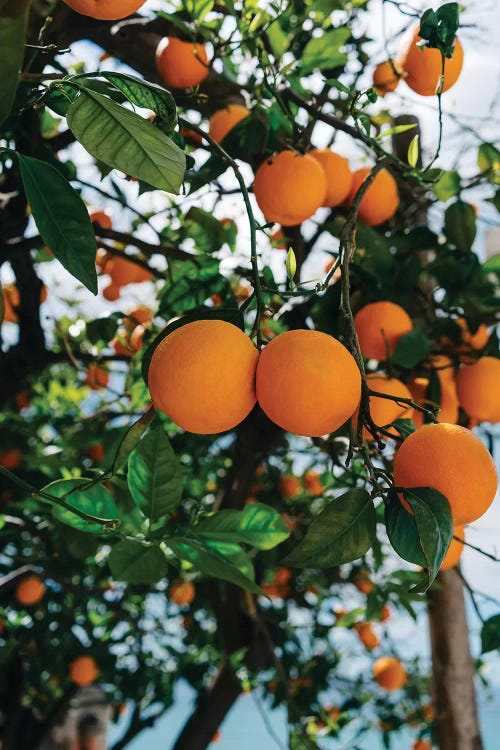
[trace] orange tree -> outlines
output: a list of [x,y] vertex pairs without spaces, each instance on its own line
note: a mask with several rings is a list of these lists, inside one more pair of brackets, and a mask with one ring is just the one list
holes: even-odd
[[[425,600],[448,590],[458,564],[466,530],[493,502],[497,480],[492,457],[470,428],[500,419],[498,338],[492,329],[498,309],[498,255],[482,263],[474,250],[477,208],[467,200],[471,189],[498,208],[498,150],[465,127],[477,140],[477,167],[439,168],[448,119],[441,93],[459,84],[463,53],[457,3],[419,14],[407,3],[317,2],[273,4],[200,2],[172,3],[1,0],[0,5],[0,148],[2,192],[0,262],[10,266],[2,297],[0,465],[2,508],[0,737],[4,750],[40,747],[79,686],[99,682],[112,706],[132,703],[131,722],[115,748],[122,748],[170,706],[177,679],[188,680],[200,697],[174,744],[175,750],[206,748],[239,694],[253,690],[266,707],[287,706],[290,749],[322,747],[323,738],[360,737],[376,725],[387,743],[407,723],[414,728],[416,747],[447,746],[445,716],[431,707],[428,664],[398,648],[385,623],[399,611],[415,617]],[[423,158],[417,123],[393,119],[390,100],[406,87],[436,103],[437,150]],[[397,56],[398,39],[383,39],[384,54],[372,60],[363,27],[369,13],[386,13],[390,8],[409,35]],[[482,652],[500,646],[499,615],[483,624]],[[326,247],[331,257],[321,278],[310,279],[307,269]],[[363,155],[368,166],[356,171],[345,156]],[[340,132],[348,145],[336,152],[334,137]],[[441,694],[435,704],[446,712],[449,707]],[[375,71],[374,87],[362,77]]]

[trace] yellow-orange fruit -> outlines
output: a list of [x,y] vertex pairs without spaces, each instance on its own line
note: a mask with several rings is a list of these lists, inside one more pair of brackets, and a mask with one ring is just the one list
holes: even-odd
[[114,256],[106,263],[106,273],[110,276],[113,285],[120,287],[133,283],[140,283],[152,280],[152,275],[150,271],[142,266],[124,257]]
[[334,207],[343,203],[349,196],[352,184],[352,173],[350,169],[348,160],[329,149],[316,149],[311,151],[307,154],[317,160],[323,169],[326,177],[326,192],[323,205],[329,207]]
[[320,473],[314,470],[310,470],[305,473],[303,479],[304,487],[309,494],[316,495],[321,495],[324,490],[324,486],[321,477]]
[[144,341],[145,329],[143,325],[139,325],[135,327],[130,335],[130,346],[135,353],[139,352],[142,349]]
[[98,667],[93,657],[89,656],[80,656],[70,663],[69,671],[72,682],[81,687],[90,685],[94,683],[99,673]]
[[481,422],[489,422],[496,423],[500,422],[500,360],[489,356],[485,356],[480,358],[473,364],[463,366],[459,371],[457,377],[457,391],[460,404],[468,416]]
[[159,73],[167,85],[173,88],[184,89],[194,87],[203,82],[209,75],[208,58],[204,44],[187,41],[183,41],[175,37],[165,37],[160,43],[156,51],[156,64]]
[[428,740],[424,739],[419,739],[414,742],[414,743],[412,747],[412,750],[432,750],[432,748],[431,744]]
[[169,599],[179,606],[183,606],[191,604],[195,596],[195,588],[193,583],[189,581],[184,581],[181,579],[177,579],[172,584],[169,590]]
[[149,369],[148,384],[154,406],[172,419],[177,425],[190,432],[205,434],[219,433],[233,428],[245,418],[255,405],[255,372],[259,357],[258,352],[248,337],[236,326],[221,320],[198,320],[176,329],[162,340],[154,352]]
[[289,246],[286,236],[282,228],[281,227],[270,235],[270,240],[273,248],[279,250],[287,250]]
[[[464,549],[464,545],[462,541],[452,538],[450,545],[441,565],[439,570],[446,570],[456,566],[459,562]],[[454,531],[454,536],[457,536],[460,540],[464,540],[465,536],[465,531],[463,526],[455,526]]]
[[262,409],[271,420],[289,432],[306,436],[320,436],[335,431],[352,416],[359,402],[361,390],[361,377],[354,358],[340,342],[324,333],[312,330],[291,330],[277,336],[268,343],[261,354],[257,368],[256,388],[258,401]]
[[[386,428],[392,435],[396,436],[400,435],[395,428],[390,429],[389,425],[397,419],[404,418],[411,418],[412,412],[412,407],[408,405],[399,403],[390,399],[385,399],[381,397],[369,396],[370,411],[370,415],[372,419],[377,426]],[[402,398],[411,399],[411,394],[406,385],[396,378],[390,378],[382,374],[375,374],[367,375],[368,386],[371,390],[385,394]],[[371,433],[363,426],[362,434],[365,439],[372,439]],[[355,418],[357,422],[358,413]]]
[[237,124],[248,116],[251,112],[245,106],[238,104],[230,104],[226,107],[217,111],[210,117],[209,124],[209,135],[219,144],[226,136]]
[[45,585],[41,579],[36,575],[25,577],[17,586],[15,592],[15,598],[21,605],[28,606],[32,606],[39,603],[42,599],[45,593]]
[[373,74],[373,87],[376,91],[382,97],[396,89],[399,83],[401,76],[396,63],[393,61],[387,60],[377,65]]
[[0,452],[0,465],[9,470],[14,470],[20,466],[22,462],[22,454],[20,450],[16,448],[11,448]]
[[[435,96],[442,72],[442,59],[441,52],[434,48],[425,47],[421,48],[417,45],[421,38],[418,33],[419,29],[416,29],[410,42],[398,62],[404,73],[404,80],[411,89],[422,96]],[[451,58],[445,58],[443,92],[448,90],[455,84],[459,77],[462,69],[464,53],[460,40],[456,38],[454,50]]]
[[95,19],[104,20],[116,20],[124,18],[136,12],[145,2],[145,0],[63,0],[67,5],[75,11],[81,14]]
[[[2,287],[2,291],[4,304],[4,315],[3,322],[7,322],[18,323],[18,318],[17,309],[20,305],[21,299],[19,289],[13,284],[7,284]],[[40,304],[43,304],[46,300],[48,296],[48,288],[44,285],[40,291]]]
[[393,355],[400,338],[411,331],[413,327],[412,320],[403,308],[396,304],[386,301],[381,301],[368,304],[359,310],[354,317],[354,323],[358,337],[361,350],[365,358],[385,361],[387,357]]
[[124,325],[128,328],[134,329],[138,324],[146,326],[147,324],[151,323],[152,319],[152,311],[148,308],[144,306],[140,306],[129,311],[124,319]]
[[102,462],[104,455],[104,448],[102,443],[96,443],[88,446],[85,450],[87,454],[92,461],[96,463]]
[[[397,183],[390,173],[382,168],[376,175],[373,181],[367,189],[360,203],[358,213],[358,220],[371,226],[377,226],[391,219],[395,214],[399,206],[399,197]],[[357,192],[370,173],[372,168],[362,168],[353,173],[351,189],[348,200],[350,206],[353,202]]]
[[374,585],[370,578],[367,570],[361,570],[360,569],[353,580],[353,582],[357,589],[362,593],[366,595],[370,594],[374,588]]
[[371,623],[365,622],[354,624],[354,629],[357,633],[360,640],[367,649],[371,650],[378,647],[380,643],[379,639],[375,632]]
[[301,490],[300,482],[298,478],[294,476],[285,476],[280,478],[278,485],[281,494],[283,498],[288,499],[295,497],[300,494]]
[[303,156],[291,150],[285,150],[266,160],[256,171],[254,183],[254,194],[258,204],[267,221],[273,221],[285,226],[297,226],[310,217],[323,205],[327,187],[325,172],[316,159],[308,155]]
[[484,514],[494,499],[497,487],[497,473],[492,457],[480,439],[469,430],[457,425],[440,423],[422,426],[406,438],[395,455],[394,464],[394,482],[397,487],[407,488],[428,487],[434,488],[447,498],[455,525],[463,525],[471,523]]
[[90,389],[95,390],[106,388],[109,382],[109,372],[103,367],[93,363],[87,370],[85,379],[85,383]]
[[111,259],[111,255],[103,248],[98,248],[96,255],[96,266],[100,271],[104,273],[106,265],[109,261]]
[[474,334],[470,330],[467,321],[463,318],[459,318],[454,321],[461,330],[461,337],[462,345],[456,350],[460,352],[466,352],[471,349],[475,350],[479,350],[485,347],[489,339],[489,332],[487,326],[483,324],[480,324]]
[[385,622],[391,619],[391,610],[389,606],[385,604],[382,608],[379,619],[381,622]]
[[407,674],[403,666],[398,658],[385,656],[378,658],[373,666],[373,676],[378,685],[384,689],[390,691],[398,690],[406,684],[407,680]]
[[105,229],[112,229],[112,219],[105,211],[97,210],[90,213],[89,216],[90,220]]
[[[451,359],[443,355],[436,355],[431,358],[431,363],[437,374],[440,386],[440,407],[438,417],[440,422],[452,424],[457,423],[459,414],[459,403],[456,389],[455,374],[454,368]],[[427,400],[426,396],[429,385],[429,378],[421,377],[415,377],[409,382],[408,386],[414,401],[418,404],[427,408],[434,405]],[[422,412],[415,410],[412,416],[414,424],[419,428],[424,422],[424,416]]]

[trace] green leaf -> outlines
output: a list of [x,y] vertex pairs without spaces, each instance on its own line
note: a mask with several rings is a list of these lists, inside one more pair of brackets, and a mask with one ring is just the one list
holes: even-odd
[[132,426],[127,429],[119,445],[111,467],[111,473],[116,474],[121,467],[125,464],[133,450],[136,448],[142,436],[151,424],[155,417],[155,412],[152,407],[146,411]]
[[67,508],[58,505],[53,507],[53,515],[59,521],[82,531],[100,534],[104,533],[102,524],[89,522],[73,513],[71,508],[75,508],[83,513],[111,521],[118,518],[119,513],[112,496],[102,483],[89,486],[89,480],[79,478],[77,479],[64,479],[55,481],[43,488],[43,492],[55,498],[63,498]]
[[148,585],[156,583],[166,575],[168,566],[165,556],[158,546],[148,546],[128,540],[124,540],[115,545],[112,549],[107,561],[114,579],[132,584],[143,584]]
[[162,132],[147,120],[104,96],[88,89],[83,89],[69,108],[67,115],[68,125],[77,139],[92,156],[106,164],[166,192],[178,193],[184,177],[186,162],[184,153]]
[[204,518],[194,527],[193,532],[198,537],[204,537],[206,540],[240,542],[251,545],[258,549],[265,550],[271,549],[289,537],[289,529],[278,512],[271,507],[261,503],[253,503],[246,506],[243,511],[231,510],[222,510]]
[[30,4],[30,0],[8,0],[0,6],[0,126],[4,123],[11,111],[15,99],[19,78],[19,73],[23,62],[27,27]]
[[162,87],[128,74],[107,71],[99,74],[112,83],[122,92],[131,103],[143,108],[151,109],[156,113],[161,129],[165,132],[173,131],[177,123],[177,110],[174,98],[171,93]]
[[440,201],[445,202],[460,192],[461,184],[461,178],[459,174],[456,170],[450,170],[448,171],[444,171],[438,181],[433,185],[432,189],[436,197]]
[[171,513],[177,506],[181,499],[183,488],[183,476],[182,469],[174,453],[167,435],[160,427],[153,430],[144,438],[140,442],[129,458],[128,471],[128,483],[133,498],[146,516],[153,522],[163,518]]
[[192,206],[185,216],[184,229],[187,237],[194,240],[196,246],[199,252],[212,253],[220,250],[225,241],[225,233],[224,228],[219,220],[210,213],[197,206]]
[[396,429],[403,438],[405,438],[409,435],[413,433],[416,429],[415,425],[412,419],[405,418],[396,419],[392,424],[392,427]]
[[445,212],[445,217],[444,232],[449,242],[462,252],[469,252],[473,244],[476,234],[476,214],[472,205],[461,200],[457,200],[448,207]]
[[399,134],[407,131],[418,126],[414,122],[414,124],[399,125],[384,130],[376,136],[376,140],[380,140],[386,137]]
[[487,653],[500,648],[500,615],[494,615],[485,622],[483,623],[481,631],[481,654]]
[[489,258],[483,265],[483,269],[488,272],[500,272],[500,254],[496,254]]
[[95,344],[102,342],[108,343],[115,335],[118,329],[118,318],[107,314],[107,316],[99,318],[86,322],[86,336],[90,343]]
[[[234,584],[256,594],[264,593],[247,574],[240,569],[241,557],[238,553],[239,564],[234,564],[234,557],[235,545],[230,545],[231,555],[227,557],[216,549],[198,540],[190,538],[178,538],[174,539],[168,539],[164,541],[177,557],[190,563],[208,577],[219,578]],[[244,570],[248,571],[248,564],[245,562]]]
[[419,156],[419,136],[417,133],[411,141],[408,147],[407,158],[408,163],[412,168],[416,166],[418,162]]
[[344,66],[347,61],[347,54],[339,50],[347,41],[352,33],[348,27],[340,27],[326,32],[322,36],[313,38],[306,44],[301,57],[301,75],[307,75],[315,70],[326,70]]
[[207,14],[213,9],[214,5],[214,0],[186,0],[185,5],[187,11],[195,20],[199,21],[203,21]]
[[282,563],[302,567],[331,567],[350,562],[363,556],[372,546],[375,537],[376,517],[373,502],[366,490],[360,489],[352,489],[329,503],[312,521],[304,539]]
[[429,47],[438,49],[447,57],[451,57],[453,51],[455,39],[459,26],[459,5],[455,2],[450,2],[443,5],[435,11],[431,9],[425,11],[421,17],[419,33],[422,39],[427,40]]
[[290,247],[287,253],[285,265],[286,265],[286,269],[287,277],[290,283],[292,283],[297,269],[297,265],[296,258],[293,248]]
[[433,488],[421,487],[405,489],[404,497],[413,510],[413,517],[403,506],[396,492],[389,493],[385,516],[386,526],[390,542],[397,553],[405,560],[420,565],[425,569],[427,578],[426,585],[414,591],[424,591],[429,588],[437,574],[453,537],[453,523],[449,503],[443,495]]
[[395,351],[391,358],[392,362],[406,368],[412,368],[429,354],[431,343],[427,336],[420,329],[416,328],[410,332],[401,337],[397,343]]
[[26,196],[31,208],[33,218],[44,242],[70,274],[79,280],[93,293],[97,295],[97,279],[95,263],[96,251],[96,244],[94,232],[85,204],[70,184],[56,169],[46,162],[18,153],[17,156]]
[[480,145],[478,152],[478,166],[481,172],[486,174],[490,182],[494,184],[500,184],[500,152],[492,143],[484,143]]

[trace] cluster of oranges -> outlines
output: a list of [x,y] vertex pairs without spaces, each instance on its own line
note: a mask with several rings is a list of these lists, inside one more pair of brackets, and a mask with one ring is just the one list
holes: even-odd
[[[18,323],[18,310],[21,300],[19,291],[16,285],[12,284],[7,284],[2,287],[2,291],[4,306],[4,311],[3,322]],[[43,304],[46,300],[48,296],[48,289],[44,284],[40,291],[40,304]]]

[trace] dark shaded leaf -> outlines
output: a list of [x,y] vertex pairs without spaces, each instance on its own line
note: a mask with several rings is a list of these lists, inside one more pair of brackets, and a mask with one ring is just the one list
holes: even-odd
[[495,650],[500,649],[500,615],[494,615],[485,622],[483,623],[481,631],[481,653],[484,654]]
[[148,546],[128,540],[124,540],[115,545],[112,549],[107,561],[114,579],[132,584],[153,584],[159,581],[166,575],[168,565],[164,554],[158,546]]
[[4,123],[11,111],[17,91],[20,70],[23,62],[30,0],[9,0],[0,7],[0,126]]
[[421,361],[426,358],[430,351],[431,343],[427,336],[420,329],[416,328],[410,332],[401,337],[397,343],[395,351],[391,358],[392,362],[406,368],[412,368]]

